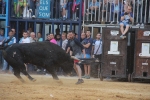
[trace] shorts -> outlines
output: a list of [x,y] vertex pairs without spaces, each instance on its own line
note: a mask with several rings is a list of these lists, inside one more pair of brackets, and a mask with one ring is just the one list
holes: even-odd
[[19,1],[18,0],[18,4],[21,6],[25,6],[24,7],[26,6],[26,2],[24,1],[25,2]]
[[[82,54],[76,54],[75,57],[78,58],[82,58]],[[74,60],[74,62],[76,65],[79,61],[80,60]]]
[[91,58],[91,55],[90,54],[86,54],[86,58]]
[[127,22],[120,22],[120,25],[124,24],[122,25],[126,26],[129,26],[129,23]]

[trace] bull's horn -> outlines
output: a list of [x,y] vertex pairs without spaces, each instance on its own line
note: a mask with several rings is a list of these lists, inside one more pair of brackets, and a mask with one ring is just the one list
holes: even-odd
[[75,56],[71,56],[72,59],[77,60],[81,60],[75,57]]

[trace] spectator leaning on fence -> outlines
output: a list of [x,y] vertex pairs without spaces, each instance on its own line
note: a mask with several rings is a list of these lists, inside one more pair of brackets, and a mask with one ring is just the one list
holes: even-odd
[[30,43],[35,42],[36,42],[35,34],[36,33],[32,32],[30,34],[29,40],[30,38]]
[[[121,16],[120,28],[122,35],[119,37],[123,39],[127,37],[125,35],[128,31],[130,26],[129,25],[130,22],[133,22],[133,15],[131,11],[132,11],[132,7],[130,6],[128,6],[126,12],[123,12]],[[125,26],[125,31],[124,29]]]
[[57,42],[54,38],[54,34],[52,33],[50,33],[49,38],[51,43],[57,44]]
[[[91,38],[91,34],[89,30],[86,32],[86,34],[87,38],[84,39],[82,43],[84,44],[82,44],[85,49],[86,57],[87,58],[91,58],[92,49],[93,39]],[[91,68],[90,63],[86,62],[86,64],[84,64],[84,68],[85,74],[83,77],[83,78],[90,79],[90,74]]]
[[[7,37],[5,43],[6,41],[6,45],[10,45],[16,43],[16,38],[14,36],[13,32],[11,30],[9,33],[9,36]],[[13,71],[12,67],[8,65],[8,64],[5,59],[4,62],[3,66],[2,71],[7,71],[7,67],[9,67],[9,72],[12,73]],[[15,51],[14,54],[16,53]]]
[[37,35],[37,40],[38,42],[42,42],[43,40],[42,36],[40,32],[38,32]]
[[28,33],[27,32],[23,32],[23,36],[20,40],[19,43],[30,43],[30,39],[28,37]]

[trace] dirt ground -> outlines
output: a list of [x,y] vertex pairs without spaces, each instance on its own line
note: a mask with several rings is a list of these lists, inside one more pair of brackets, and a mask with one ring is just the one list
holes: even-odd
[[33,77],[37,79],[37,81],[33,83],[34,82],[30,82],[27,78],[23,76],[23,77],[26,81],[26,83],[21,83],[14,75],[6,74],[0,74],[0,100],[150,100],[150,84],[136,83],[121,82],[117,82],[99,81],[99,79],[95,79],[83,80],[86,82],[80,85],[74,85],[78,78],[74,77],[59,77],[61,81],[54,81],[51,76],[39,75],[32,75]]

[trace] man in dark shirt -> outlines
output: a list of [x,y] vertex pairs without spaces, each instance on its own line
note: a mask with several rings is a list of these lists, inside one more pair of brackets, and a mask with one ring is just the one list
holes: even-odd
[[[71,57],[73,53],[75,57],[78,58],[82,58],[82,51],[85,59],[85,49],[84,48],[78,39],[76,39],[73,31],[71,31],[68,33],[70,37],[69,43],[70,47],[69,45],[71,51],[70,52]],[[82,78],[81,79],[82,72],[80,66],[80,65],[77,60],[74,60],[74,66],[77,71],[76,71],[78,75],[79,78],[77,83],[75,84],[80,84],[84,82]]]
[[[86,57],[87,58],[91,58],[92,48],[93,39],[91,38],[91,34],[89,30],[86,32],[86,35],[88,37],[83,40],[84,41],[83,44],[82,44],[85,49]],[[90,63],[86,62],[88,63],[84,64],[84,68],[85,74],[83,77],[83,78],[90,79],[90,69],[91,71]]]

